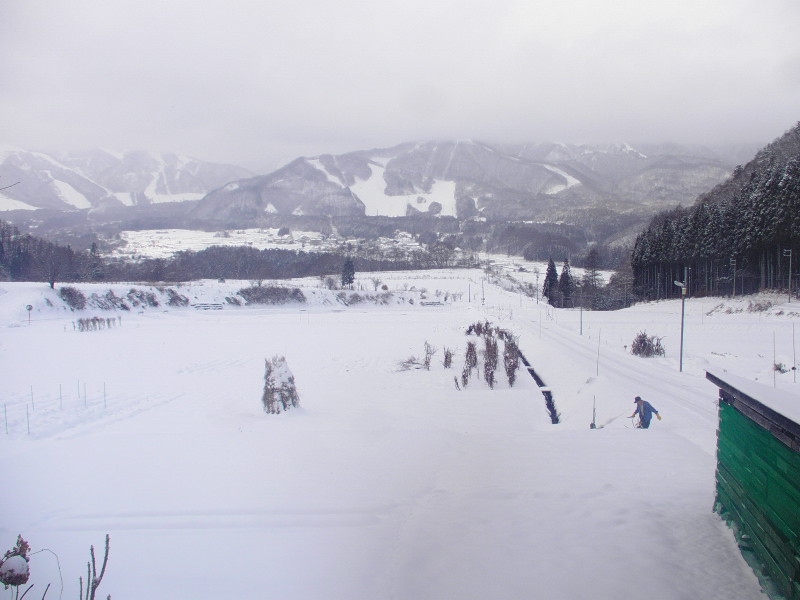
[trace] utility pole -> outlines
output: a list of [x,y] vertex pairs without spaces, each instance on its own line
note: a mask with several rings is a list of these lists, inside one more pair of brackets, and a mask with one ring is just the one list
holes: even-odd
[[684,333],[685,306],[686,288],[686,284],[677,280],[673,283],[681,289],[681,298],[682,302],[681,307],[681,325],[680,346],[680,350],[679,369],[682,373],[683,361]]
[[688,292],[688,290],[690,286],[690,280],[689,280],[691,273],[691,268],[684,266],[684,278],[683,282],[684,284],[684,288],[681,288],[687,290],[687,292],[683,292],[683,294],[689,293]]

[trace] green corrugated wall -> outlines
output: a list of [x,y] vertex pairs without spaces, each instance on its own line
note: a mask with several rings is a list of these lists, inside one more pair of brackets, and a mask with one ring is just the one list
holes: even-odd
[[752,552],[779,593],[789,600],[800,600],[800,453],[795,452],[729,404],[720,401],[719,418],[716,495],[716,511],[735,524],[743,548]]

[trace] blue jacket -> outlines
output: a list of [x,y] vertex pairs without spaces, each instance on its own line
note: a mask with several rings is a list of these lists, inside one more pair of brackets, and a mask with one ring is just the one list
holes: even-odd
[[653,414],[658,414],[658,410],[653,407],[648,401],[643,401],[640,407],[637,403],[637,407],[636,411],[639,415],[642,423],[642,426],[646,428],[649,424],[652,418]]

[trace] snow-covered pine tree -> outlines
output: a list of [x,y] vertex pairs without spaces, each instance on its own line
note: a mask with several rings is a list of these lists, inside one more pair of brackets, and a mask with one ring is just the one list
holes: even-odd
[[542,290],[542,295],[547,298],[550,304],[552,305],[557,294],[558,286],[558,276],[553,258],[549,258]]
[[800,123],[758,152],[746,165],[737,167],[730,178],[699,198],[693,208],[681,208],[656,215],[647,228],[637,239],[631,259],[636,288],[643,296],[653,298],[676,297],[681,291],[670,282],[687,278],[686,284],[690,295],[733,291],[735,285],[742,294],[769,288],[785,288],[789,279],[788,251],[798,252],[797,240],[800,235],[800,163]]
[[352,287],[355,277],[355,268],[353,260],[351,258],[347,258],[343,265],[341,277],[341,282],[343,287],[353,288]]
[[574,307],[574,299],[575,283],[571,273],[569,258],[566,258],[563,264],[561,273],[558,284],[558,288],[561,293],[563,307]]
[[588,299],[588,306],[593,310],[600,308],[599,296],[603,282],[599,273],[600,261],[600,256],[597,249],[594,247],[589,251],[585,260],[582,284],[582,294],[584,301],[584,307]]
[[289,368],[284,356],[276,356],[271,359],[265,359],[265,373],[264,378],[265,382],[262,397],[262,403],[266,414],[277,414],[290,408],[299,406],[299,397],[297,393],[294,377]]

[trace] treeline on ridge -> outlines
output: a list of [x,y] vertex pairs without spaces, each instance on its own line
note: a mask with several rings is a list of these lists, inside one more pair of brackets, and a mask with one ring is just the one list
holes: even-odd
[[633,249],[631,261],[637,292],[644,300],[673,297],[681,293],[674,281],[685,282],[691,295],[710,295],[752,293],[766,289],[787,289],[789,285],[789,267],[793,257],[792,270],[796,271],[800,238],[800,124],[764,148],[746,165],[737,167],[731,178],[700,198],[692,208],[680,208],[655,216],[645,231],[638,236]]

